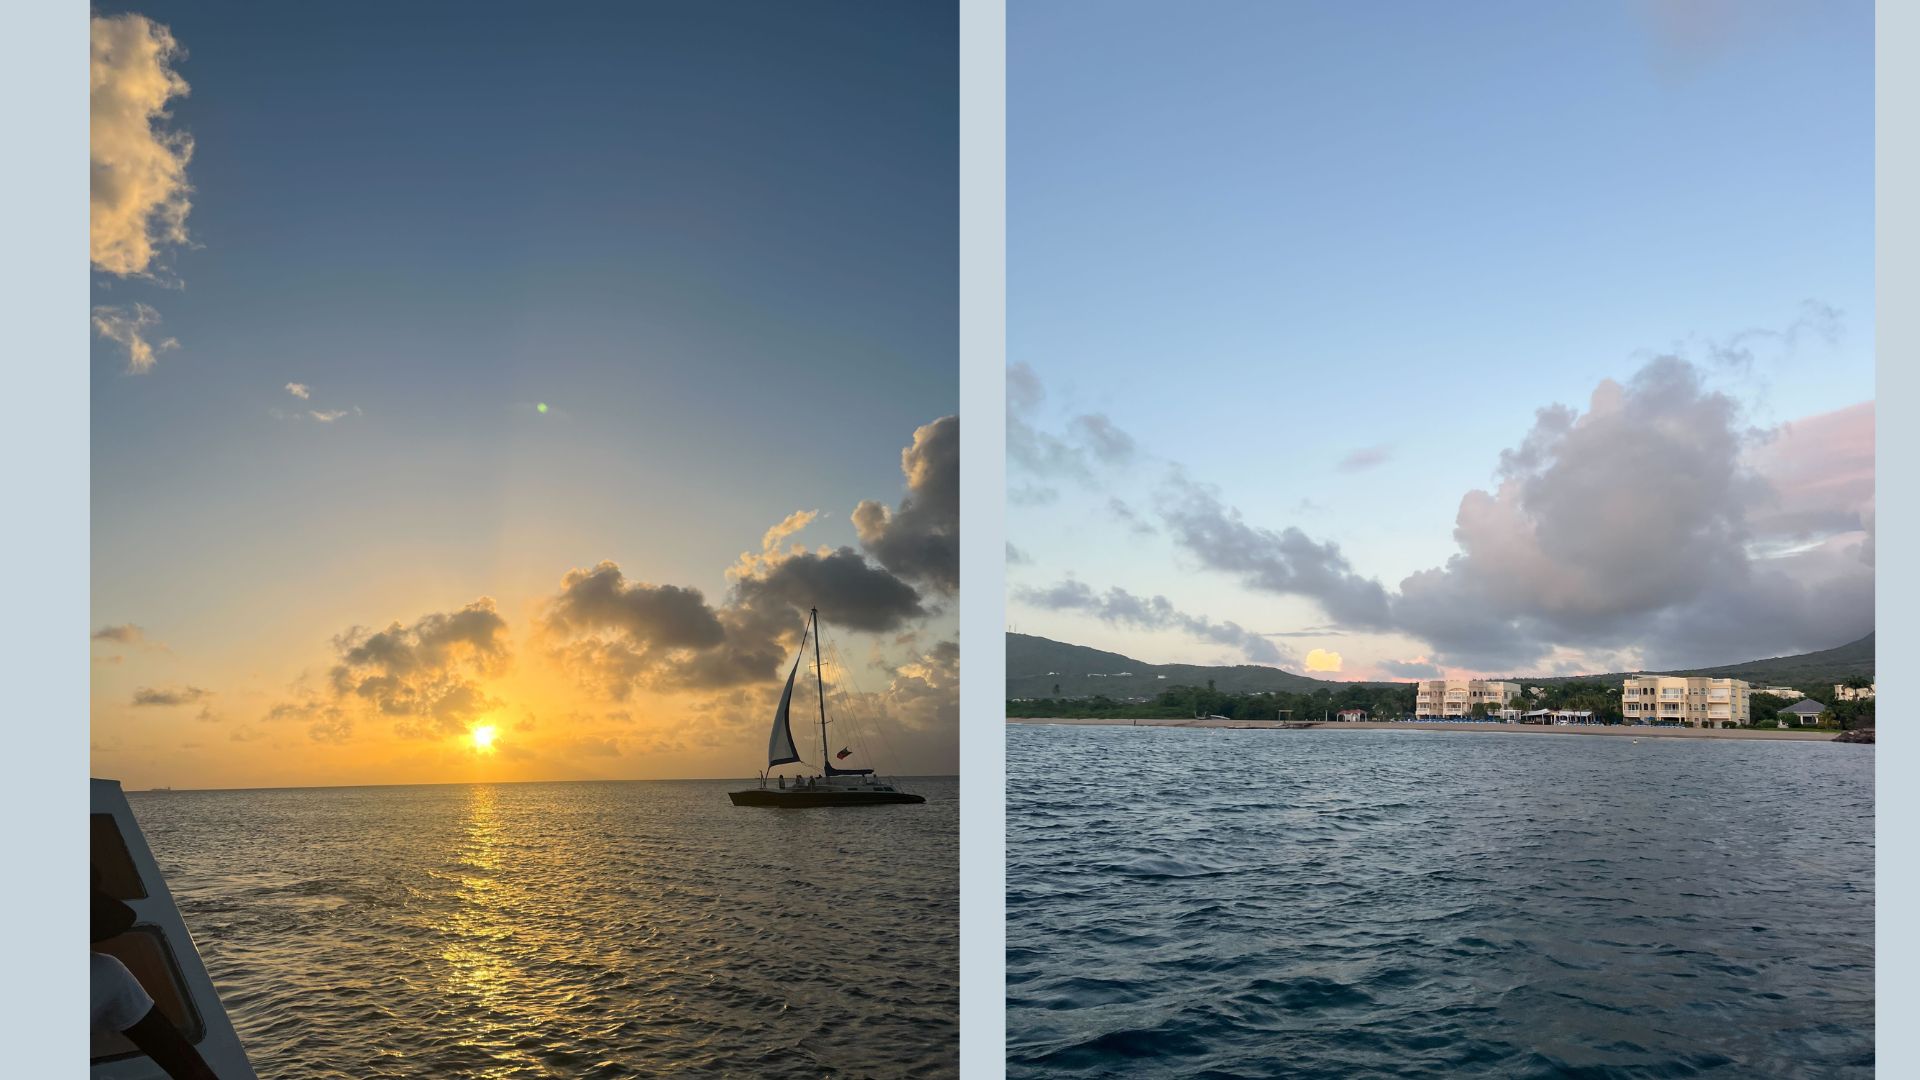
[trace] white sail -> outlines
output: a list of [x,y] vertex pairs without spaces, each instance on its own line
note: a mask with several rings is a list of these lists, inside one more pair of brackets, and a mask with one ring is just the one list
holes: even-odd
[[805,640],[803,636],[801,652],[796,658],[795,664],[784,687],[774,718],[769,742],[769,767],[801,761],[789,727],[789,711],[800,659],[804,652]]

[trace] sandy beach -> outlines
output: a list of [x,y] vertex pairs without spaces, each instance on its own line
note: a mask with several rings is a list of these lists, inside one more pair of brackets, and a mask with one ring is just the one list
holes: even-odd
[[1828,730],[1797,731],[1793,730],[1711,729],[1584,725],[1553,726],[1493,723],[1350,722],[1291,722],[1214,719],[1149,719],[1007,718],[1009,724],[1047,724],[1236,729],[1313,730],[1382,730],[1456,732],[1487,732],[1511,734],[1625,736],[1636,738],[1752,739],[1786,741],[1833,741],[1839,732]]

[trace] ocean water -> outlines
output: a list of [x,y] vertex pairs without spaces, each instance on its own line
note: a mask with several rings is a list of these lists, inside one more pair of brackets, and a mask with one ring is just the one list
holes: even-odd
[[957,1075],[957,780],[940,778],[902,781],[928,804],[795,812],[731,807],[724,794],[744,782],[557,783],[132,794],[128,796],[258,1072],[265,1078],[414,1078],[629,1077],[677,1074],[754,1077],[933,1077]]
[[1873,1074],[1873,747],[1851,745],[1553,735],[1134,728],[1008,725],[1008,1074],[1013,1077],[1867,1077]]

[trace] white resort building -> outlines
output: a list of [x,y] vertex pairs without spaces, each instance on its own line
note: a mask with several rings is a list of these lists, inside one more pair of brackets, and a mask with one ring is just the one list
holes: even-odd
[[1750,722],[1749,684],[1737,679],[1678,676],[1643,676],[1625,679],[1622,696],[1622,711],[1627,722],[1677,722],[1693,727],[1734,727]]
[[1474,679],[1444,679],[1424,681],[1417,683],[1415,713],[1416,718],[1456,718],[1472,716],[1475,704],[1484,706],[1483,711],[1498,717],[1509,701],[1520,694],[1520,686],[1517,682]]
[[1863,688],[1850,687],[1845,684],[1835,684],[1834,689],[1835,700],[1848,701],[1873,699],[1875,695],[1875,685],[1870,685]]

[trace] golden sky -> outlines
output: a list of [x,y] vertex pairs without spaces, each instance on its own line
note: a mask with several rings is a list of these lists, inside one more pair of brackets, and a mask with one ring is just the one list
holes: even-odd
[[[191,4],[96,11],[92,21],[92,628],[91,770],[137,788],[647,777],[748,777],[764,766],[769,713],[811,605],[842,649],[853,710],[892,718],[856,763],[904,773],[950,773],[957,767],[954,668],[957,512],[956,49],[951,21],[921,10],[851,13],[770,11],[746,27],[721,12],[635,7],[575,26],[527,9],[449,32],[441,20],[398,21],[374,40],[345,20],[259,20],[242,29]],[[502,111],[534,139],[503,148]],[[472,63],[475,51],[514,55],[513,70]]]

